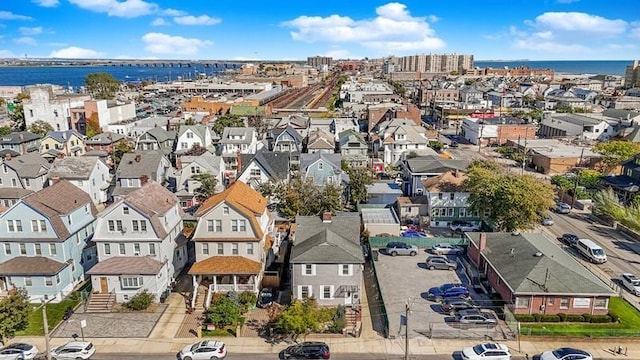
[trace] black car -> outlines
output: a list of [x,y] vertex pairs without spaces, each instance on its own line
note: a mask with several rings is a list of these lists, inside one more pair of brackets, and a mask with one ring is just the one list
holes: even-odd
[[264,308],[270,306],[273,302],[275,297],[275,293],[274,289],[270,288],[263,288],[259,293],[257,302],[256,306],[259,308]]
[[559,239],[561,242],[571,247],[575,247],[579,239],[577,235],[569,233],[564,233]]
[[330,352],[329,347],[326,343],[322,342],[304,342],[299,344],[287,347],[282,353],[284,359],[330,359]]
[[451,141],[451,142],[449,146],[453,148],[455,148],[459,147],[459,145],[457,141]]

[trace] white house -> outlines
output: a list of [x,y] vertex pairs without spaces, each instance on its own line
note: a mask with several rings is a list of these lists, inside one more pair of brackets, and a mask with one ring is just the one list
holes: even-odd
[[197,145],[204,148],[208,148],[212,143],[212,137],[211,130],[204,125],[199,124],[197,125],[189,125],[181,126],[178,135],[176,150],[177,153],[185,152]]
[[605,141],[615,134],[618,121],[614,119],[602,118],[596,118],[589,116],[579,114],[559,113],[545,113],[540,124],[540,128],[539,132],[541,136],[548,137],[577,137],[589,140]]
[[89,195],[92,201],[96,205],[107,202],[108,194],[108,188],[110,187],[112,177],[108,167],[98,156],[83,156],[81,157],[71,157],[57,158],[53,163],[49,173],[49,184],[54,183],[62,179],[68,180],[71,183],[76,186]]
[[40,120],[51,124],[55,131],[63,131],[70,130],[70,123],[68,119],[70,115],[70,108],[84,107],[84,100],[90,100],[90,95],[55,95],[52,90],[51,86],[34,86],[25,88],[31,97],[23,101],[23,105],[25,121],[27,128],[35,122]]

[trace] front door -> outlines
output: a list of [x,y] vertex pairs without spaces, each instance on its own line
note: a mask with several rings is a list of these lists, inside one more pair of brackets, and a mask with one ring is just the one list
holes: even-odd
[[108,282],[106,277],[101,277],[100,280],[100,292],[103,293],[108,293]]
[[346,291],[345,294],[345,305],[348,306],[352,305],[353,301],[352,300],[352,292],[350,291]]

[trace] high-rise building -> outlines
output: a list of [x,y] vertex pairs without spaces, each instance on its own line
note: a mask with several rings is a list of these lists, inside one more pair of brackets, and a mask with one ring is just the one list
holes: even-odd
[[640,87],[640,66],[638,60],[634,60],[633,65],[628,65],[626,68],[624,82],[624,87],[628,89],[631,88]]
[[333,61],[332,57],[318,56],[314,56],[312,57],[308,57],[307,60],[307,65],[314,67],[314,68],[318,69],[324,65],[328,66],[329,68],[332,64],[332,60]]
[[420,55],[415,55],[400,57],[398,63],[401,71],[406,72],[421,72],[444,73],[458,72],[462,75],[465,71],[473,68],[473,55],[455,54],[422,54]]

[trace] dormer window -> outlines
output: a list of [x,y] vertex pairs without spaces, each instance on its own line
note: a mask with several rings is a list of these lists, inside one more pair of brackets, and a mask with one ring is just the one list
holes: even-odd
[[319,162],[318,164],[318,168],[319,170],[323,170],[324,166],[323,162]]

